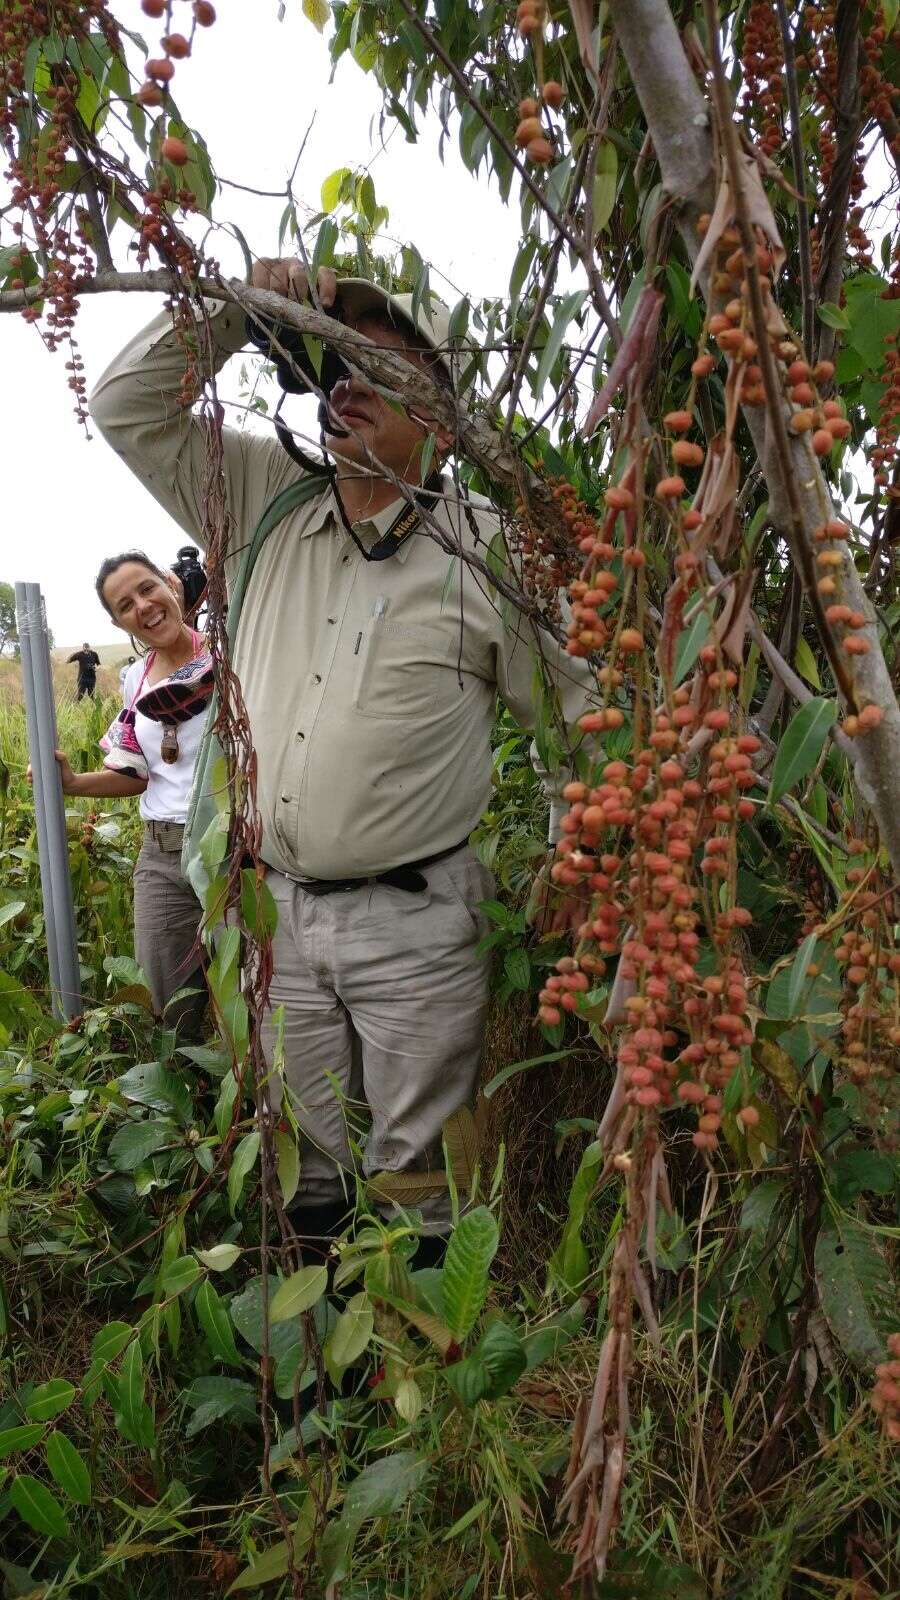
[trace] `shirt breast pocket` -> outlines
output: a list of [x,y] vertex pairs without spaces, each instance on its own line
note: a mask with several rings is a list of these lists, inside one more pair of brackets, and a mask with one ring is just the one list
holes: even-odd
[[445,711],[461,694],[456,668],[456,643],[449,629],[395,623],[372,618],[360,644],[354,703],[356,709],[370,717],[398,719],[418,717],[426,720]]

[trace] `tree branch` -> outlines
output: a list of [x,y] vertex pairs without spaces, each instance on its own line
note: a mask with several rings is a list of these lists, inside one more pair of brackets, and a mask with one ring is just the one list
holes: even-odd
[[[837,82],[835,102],[836,155],[822,209],[818,294],[819,302],[835,302],[839,299],[846,248],[846,230],[853,170],[862,123],[859,107],[858,61],[859,57],[859,0],[838,0],[835,22],[837,65]],[[836,344],[836,330],[823,324],[819,338],[818,359],[831,359]]]

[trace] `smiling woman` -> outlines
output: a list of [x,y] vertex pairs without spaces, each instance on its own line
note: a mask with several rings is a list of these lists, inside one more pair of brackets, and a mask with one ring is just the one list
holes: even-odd
[[[180,852],[189,794],[212,683],[212,663],[201,636],[184,621],[179,580],[170,572],[163,572],[141,551],[131,551],[105,560],[96,579],[97,596],[116,625],[128,633],[143,653],[123,677],[123,707],[100,743],[106,755],[101,770],[76,775],[62,751],[57,752],[64,792],[99,798],[137,794],[146,828],[134,875],[135,951],[148,979],[156,1011],[186,1039],[198,1038],[205,1005],[198,934],[201,905],[181,873]],[[188,988],[191,994],[172,1003],[175,993]]]

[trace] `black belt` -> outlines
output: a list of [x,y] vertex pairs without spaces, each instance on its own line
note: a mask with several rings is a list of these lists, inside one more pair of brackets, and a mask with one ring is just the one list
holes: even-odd
[[462,848],[469,841],[465,839],[455,845],[428,857],[390,869],[385,872],[364,877],[335,880],[297,880],[301,888],[315,897],[337,892],[346,892],[376,883],[383,884],[412,893],[419,893],[427,889],[427,881],[423,874],[424,869],[452,855]]

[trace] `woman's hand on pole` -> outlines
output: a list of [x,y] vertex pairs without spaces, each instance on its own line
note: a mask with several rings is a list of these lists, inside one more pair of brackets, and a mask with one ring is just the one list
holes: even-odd
[[[67,757],[62,750],[57,749],[54,754],[60,770],[61,785],[64,793],[78,793],[78,778],[71,767]],[[34,779],[32,766],[29,762],[26,772],[27,782],[33,786]]]

